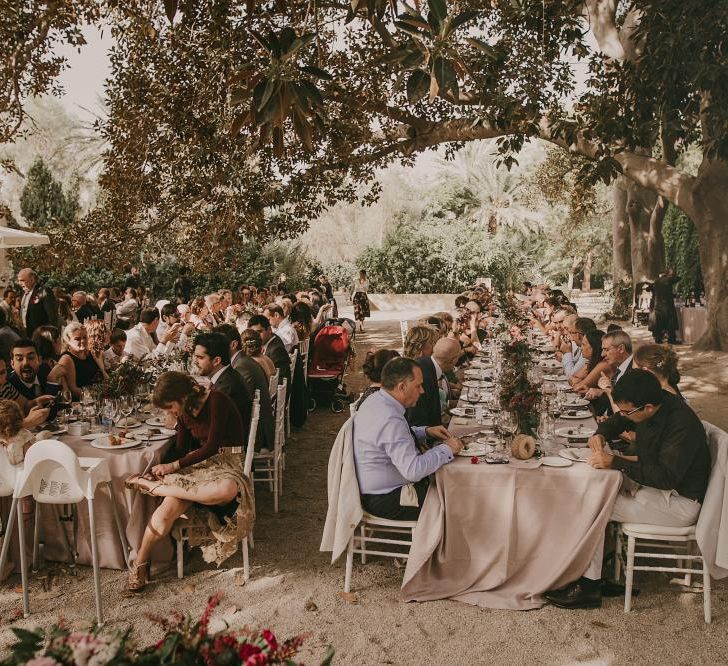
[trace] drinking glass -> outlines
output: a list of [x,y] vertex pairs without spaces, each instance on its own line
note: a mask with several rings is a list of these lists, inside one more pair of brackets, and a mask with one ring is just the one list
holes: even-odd
[[500,412],[498,420],[499,420],[500,430],[508,436],[508,442],[504,441],[504,446],[508,449],[513,437],[517,430],[518,426],[517,418],[515,414],[506,410]]
[[119,403],[119,410],[121,414],[125,417],[123,424],[125,426],[127,425],[129,416],[133,413],[134,409],[135,401],[134,397],[131,395],[125,395],[120,398]]
[[104,398],[101,405],[100,415],[102,428],[103,428],[104,432],[110,433],[112,430],[113,422],[117,412],[114,398]]

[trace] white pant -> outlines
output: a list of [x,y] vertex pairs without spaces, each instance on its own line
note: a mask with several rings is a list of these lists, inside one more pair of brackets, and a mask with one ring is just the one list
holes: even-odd
[[[610,521],[639,523],[675,527],[683,527],[693,525],[697,520],[702,505],[698,502],[679,495],[674,491],[657,490],[656,488],[641,486],[633,496],[629,494],[622,489],[618,495],[610,519]],[[590,579],[597,579],[601,578],[604,545],[602,540],[584,576]]]

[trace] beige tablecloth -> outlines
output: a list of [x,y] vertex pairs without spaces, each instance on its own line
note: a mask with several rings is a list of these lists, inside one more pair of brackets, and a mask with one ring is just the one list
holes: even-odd
[[[140,544],[146,524],[159,503],[158,498],[126,490],[123,483],[128,476],[143,472],[150,460],[155,464],[160,461],[171,445],[171,440],[152,442],[149,447],[142,445],[134,448],[117,451],[109,451],[93,448],[89,442],[77,437],[63,436],[60,440],[70,446],[79,457],[93,457],[107,459],[112,479],[112,485],[121,522],[132,550],[131,557],[133,559]],[[106,489],[98,489],[95,500],[95,513],[100,566],[105,568],[126,569],[122,547],[114,520],[110,501]],[[51,561],[68,561],[68,550],[63,533],[64,525],[58,521],[57,507],[47,505],[41,509],[41,523],[44,558]],[[91,565],[91,548],[87,504],[83,502],[76,506],[78,524],[77,545],[79,564]],[[171,539],[163,539],[154,548],[152,557],[153,569],[158,570],[168,565],[172,558],[173,552]],[[15,529],[10,553],[18,571],[19,567],[17,544],[17,532]],[[32,549],[33,524],[31,516],[26,522],[26,540]],[[10,506],[9,498],[2,504],[2,516],[5,523]],[[69,536],[71,533],[71,523],[66,523]]]
[[547,590],[560,587],[576,579],[585,572],[597,548],[603,547],[604,532],[621,482],[620,472],[594,470],[585,464],[575,463],[571,467],[526,469],[513,465],[474,465],[466,458],[458,458],[436,472],[436,481],[429,491],[415,531],[400,596],[404,601],[424,601],[449,598],[488,608],[527,610],[540,607],[544,602],[541,595]]
[[678,307],[677,310],[679,325],[679,338],[685,344],[692,344],[698,340],[706,330],[707,326],[707,309],[703,307],[688,308]]

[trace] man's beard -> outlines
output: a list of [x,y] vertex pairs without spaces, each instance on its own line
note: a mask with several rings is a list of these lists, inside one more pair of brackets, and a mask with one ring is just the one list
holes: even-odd
[[33,368],[29,367],[25,367],[20,370],[19,374],[22,380],[26,383],[33,383],[36,377],[36,372]]

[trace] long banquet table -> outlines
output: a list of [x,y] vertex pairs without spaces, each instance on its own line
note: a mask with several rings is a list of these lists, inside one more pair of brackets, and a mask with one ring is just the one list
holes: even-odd
[[[621,472],[609,470],[595,470],[585,463],[575,462],[569,467],[544,467],[536,460],[522,461],[511,458],[509,464],[472,464],[468,457],[458,457],[438,470],[426,498],[415,530],[400,595],[403,601],[424,601],[449,598],[488,608],[527,610],[544,605],[543,593],[572,582],[584,574],[597,548],[602,548],[606,526],[621,483]],[[459,437],[483,428],[472,421],[454,417],[448,429]],[[593,425],[593,420],[578,421],[561,419],[556,427],[578,427],[580,423]]]
[[[130,558],[134,559],[141,542],[146,524],[159,503],[160,499],[124,488],[124,481],[128,476],[143,472],[151,460],[153,465],[160,462],[171,445],[171,440],[151,442],[149,446],[142,445],[132,448],[115,451],[98,449],[79,437],[61,436],[60,440],[72,448],[79,457],[100,458],[105,459],[109,465],[114,495],[122,526],[131,549]],[[106,489],[98,488],[94,503],[100,566],[105,568],[126,569],[123,550],[114,520],[111,504]],[[66,527],[59,520],[56,506],[48,505],[41,509],[41,524],[44,558],[51,561],[68,561],[69,555],[64,529],[71,535],[70,522]],[[88,565],[92,564],[87,504],[83,502],[76,507],[78,564]],[[155,545],[152,557],[153,571],[166,567],[172,558],[173,550],[170,539],[163,539]],[[15,567],[19,570],[17,531],[14,531],[11,553]],[[33,523],[31,519],[26,521],[26,542],[32,548]],[[10,506],[9,498],[3,505],[2,517],[5,523]]]

